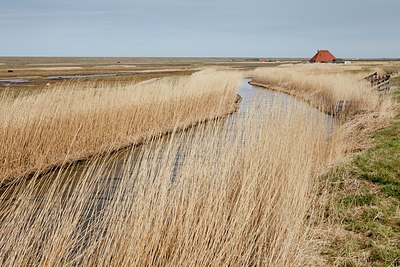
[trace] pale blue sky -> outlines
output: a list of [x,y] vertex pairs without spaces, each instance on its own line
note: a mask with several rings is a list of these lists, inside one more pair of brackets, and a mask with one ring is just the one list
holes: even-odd
[[107,56],[138,57],[142,56],[221,57],[311,57],[317,49],[329,49],[338,57],[400,57],[400,0],[336,0],[332,1],[322,0],[249,0],[245,1],[209,0],[195,1],[173,0],[150,0],[144,1],[112,0],[0,0],[0,56],[14,55],[18,56]]

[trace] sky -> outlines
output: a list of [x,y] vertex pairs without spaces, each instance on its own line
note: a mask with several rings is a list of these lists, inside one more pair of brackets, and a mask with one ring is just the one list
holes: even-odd
[[199,1],[177,0],[21,0],[0,0],[0,56],[74,56],[121,57],[310,57],[319,49],[329,49],[335,56],[343,58],[400,58],[400,0],[302,0],[203,0]]

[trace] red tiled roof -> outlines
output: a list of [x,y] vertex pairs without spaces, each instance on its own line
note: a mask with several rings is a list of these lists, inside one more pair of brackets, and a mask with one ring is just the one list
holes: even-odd
[[310,61],[311,62],[331,62],[335,60],[336,58],[327,50],[319,50]]

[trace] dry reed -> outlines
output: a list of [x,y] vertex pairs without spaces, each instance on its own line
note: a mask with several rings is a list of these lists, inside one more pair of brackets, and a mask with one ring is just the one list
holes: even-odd
[[274,102],[253,107],[246,115],[238,114],[226,121],[216,121],[179,133],[174,133],[166,139],[154,140],[122,157],[123,161],[116,166],[114,158],[95,158],[82,170],[76,173],[65,169],[48,177],[22,182],[2,200],[4,215],[1,225],[0,256],[2,265],[89,266],[281,266],[313,264],[307,256],[311,247],[306,237],[308,227],[305,223],[314,195],[315,180],[319,168],[324,164],[327,141],[324,117],[317,113],[310,113],[308,107],[277,97]]
[[[225,121],[219,120],[192,128],[185,132],[174,132],[166,138],[146,140],[145,145],[128,151],[124,154],[92,158],[90,162],[81,168],[66,166],[55,173],[42,177],[38,175],[29,180],[23,180],[1,193],[0,261],[3,266],[23,266],[30,265],[53,266],[279,266],[313,266],[318,264],[318,249],[310,237],[315,229],[310,225],[320,213],[316,205],[319,175],[324,168],[342,155],[362,129],[352,127],[351,120],[365,118],[360,111],[347,120],[342,129],[328,139],[325,117],[292,100],[273,95],[274,101],[264,103],[254,100],[248,110],[234,115]],[[360,102],[359,108],[368,108],[366,114],[384,120],[392,107],[386,100],[372,101],[373,106],[361,101],[362,95],[354,93],[361,98],[350,99]],[[302,74],[308,82],[308,86],[299,86],[299,96],[305,98],[318,92],[308,74]],[[326,90],[339,90],[339,87],[328,86],[334,79],[320,79]],[[330,101],[326,100],[314,102],[322,110],[330,110]],[[282,82],[301,82],[293,78],[285,80],[282,73]],[[91,97],[73,103],[86,103]],[[148,86],[155,93],[162,89]],[[341,95],[336,92],[324,92],[328,95]],[[69,110],[79,110],[82,105],[77,105]],[[145,103],[147,98],[143,97],[138,103]],[[197,95],[204,97],[204,90]],[[352,90],[359,87],[348,87]]]
[[47,169],[52,166],[84,158],[96,154],[141,142],[147,138],[179,128],[184,128],[201,121],[223,116],[235,110],[236,91],[241,78],[239,73],[215,72],[209,71],[195,74],[189,77],[173,77],[130,85],[112,84],[107,83],[94,85],[77,83],[61,85],[57,88],[26,96],[12,97],[2,94],[0,101],[0,167],[0,182],[12,181],[33,172]]
[[[383,99],[378,91],[373,91],[369,84],[358,76],[350,73],[343,73],[345,66],[321,65],[305,65],[303,64],[290,67],[270,68],[258,69],[253,72],[253,82],[266,86],[271,89],[281,91],[302,99],[315,107],[328,114],[337,115],[346,120],[359,113],[370,113],[374,112],[382,107],[389,107],[389,109],[393,106],[391,99],[387,97]],[[381,103],[385,101],[388,103]]]
[[[321,65],[302,65],[290,67],[271,69],[259,69],[254,72],[254,80],[265,87],[284,92],[302,99],[319,109],[325,112],[337,115],[336,125],[328,144],[325,166],[320,169],[320,177],[315,184],[319,184],[318,198],[313,205],[315,212],[310,218],[314,222],[314,226],[310,228],[310,239],[315,241],[319,253],[325,250],[324,246],[331,243],[336,237],[334,233],[338,226],[331,223],[339,212],[334,210],[338,207],[332,207],[329,202],[335,193],[330,191],[332,180],[326,180],[326,174],[333,175],[337,167],[344,164],[353,158],[355,154],[366,149],[371,146],[369,135],[377,130],[390,124],[393,118],[399,109],[391,94],[375,92],[361,77],[342,72],[346,69],[341,66]],[[335,114],[335,106],[340,101],[346,101],[349,105],[341,114]],[[329,212],[330,220],[326,220],[326,207],[331,207]],[[327,266],[325,260],[321,256],[320,265]]]

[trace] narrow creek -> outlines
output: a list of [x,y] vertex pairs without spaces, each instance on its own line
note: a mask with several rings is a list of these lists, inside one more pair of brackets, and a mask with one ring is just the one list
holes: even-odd
[[[173,153],[168,156],[173,162],[173,169],[171,173],[171,183],[185,161],[185,155],[193,149],[192,144],[200,145],[209,142],[210,138],[216,138],[220,144],[239,138],[246,143],[246,134],[243,129],[243,124],[248,123],[248,118],[252,118],[251,123],[257,123],[257,119],[262,120],[264,116],[271,112],[271,108],[278,108],[280,112],[285,112],[294,105],[305,108],[312,114],[323,117],[326,125],[327,137],[333,132],[334,122],[332,117],[325,114],[303,102],[285,94],[250,85],[249,78],[243,80],[239,89],[239,94],[242,98],[237,111],[226,118],[198,125],[187,130],[163,137],[156,142],[159,150],[160,144],[167,149],[174,146]],[[13,188],[6,188],[0,189],[0,222],[5,222],[7,218],[8,206],[13,205],[14,199],[22,195],[40,208],[42,200],[48,198],[47,193],[49,188],[57,181],[59,190],[58,194],[68,199],[73,193],[80,179],[87,171],[88,163],[80,163],[69,167],[65,172],[56,171],[43,177],[37,178],[35,186],[30,182],[21,183]],[[145,151],[151,151],[155,149],[154,141],[137,147],[124,149],[115,153],[107,159],[107,163],[99,163],[104,165],[106,170],[100,179],[96,179],[96,186],[91,187],[92,192],[88,192],[92,201],[87,207],[92,210],[87,216],[92,217],[100,213],[104,205],[113,198],[114,191],[121,186],[121,177],[129,157],[129,164],[140,165],[141,157]],[[154,151],[151,155],[157,159],[159,151]],[[208,124],[215,124],[211,128]],[[60,202],[53,205],[62,205]],[[162,168],[161,165],[154,168]]]

